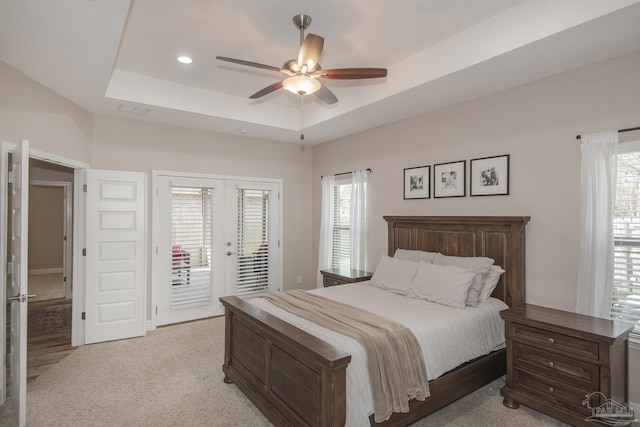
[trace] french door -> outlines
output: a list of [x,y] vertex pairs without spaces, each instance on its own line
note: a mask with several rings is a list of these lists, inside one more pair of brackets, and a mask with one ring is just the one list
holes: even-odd
[[179,176],[159,173],[153,177],[155,185],[153,230],[154,246],[153,271],[153,290],[156,326],[224,314],[224,310],[218,299],[225,295],[249,295],[277,289],[280,277],[279,216],[279,183],[187,176]]

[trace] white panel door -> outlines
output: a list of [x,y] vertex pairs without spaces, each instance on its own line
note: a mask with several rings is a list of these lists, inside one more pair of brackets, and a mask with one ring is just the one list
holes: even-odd
[[87,216],[86,221],[86,267],[85,344],[141,336],[145,333],[145,281],[146,174],[137,172],[87,170],[85,182],[87,186],[86,195]]
[[12,160],[13,182],[11,193],[11,266],[9,298],[11,308],[9,361],[10,367],[10,396],[14,411],[18,419],[19,426],[24,426],[26,422],[26,387],[27,369],[26,363],[27,341],[27,286],[28,268],[27,264],[28,256],[28,219],[29,149],[27,140],[22,142],[14,150]]

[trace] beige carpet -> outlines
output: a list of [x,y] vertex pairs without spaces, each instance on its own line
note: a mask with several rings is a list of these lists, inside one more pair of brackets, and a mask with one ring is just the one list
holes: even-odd
[[51,274],[30,274],[28,277],[28,287],[29,293],[35,295],[35,297],[29,301],[40,301],[53,299],[64,298],[65,294],[63,277],[63,273],[53,273]]
[[[29,384],[27,398],[27,426],[266,426],[271,425],[235,386],[223,383],[221,367],[223,359],[224,327],[222,317],[163,328],[148,333],[146,337],[84,346],[78,348],[55,366]],[[564,424],[523,407],[518,410],[511,410],[504,407],[498,392],[505,379],[500,379],[419,422],[415,426],[564,426]],[[15,426],[15,418],[9,404],[5,403],[0,409],[0,426]]]

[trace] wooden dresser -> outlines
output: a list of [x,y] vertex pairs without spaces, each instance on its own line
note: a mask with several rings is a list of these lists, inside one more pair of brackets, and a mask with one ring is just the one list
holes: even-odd
[[[583,403],[587,395],[599,391],[609,398],[621,404],[628,404],[628,335],[632,327],[612,320],[602,319],[531,305],[501,311],[505,324],[507,359],[507,371],[506,386],[501,389],[505,406],[515,409],[522,404],[560,420],[576,426],[594,426],[585,420],[592,413]],[[591,406],[595,407],[601,404],[597,396],[591,396]]]
[[346,284],[369,280],[373,274],[365,271],[351,269],[347,269],[331,268],[333,269],[322,270],[320,271],[323,277],[323,286],[326,287]]

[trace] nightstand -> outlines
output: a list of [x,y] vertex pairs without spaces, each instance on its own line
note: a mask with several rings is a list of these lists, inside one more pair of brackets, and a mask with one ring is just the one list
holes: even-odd
[[[628,404],[628,336],[632,326],[611,320],[603,319],[531,305],[501,311],[505,324],[507,363],[506,385],[501,390],[505,406],[516,409],[522,404],[575,426],[594,426],[585,420],[593,413],[583,403],[591,393],[600,392],[607,398],[621,404]],[[606,402],[598,400],[600,395],[593,394],[590,399],[590,407],[594,408]]]
[[331,268],[333,269],[322,270],[320,271],[323,277],[323,286],[326,287],[358,282],[369,280],[374,274],[364,271],[349,269]]

